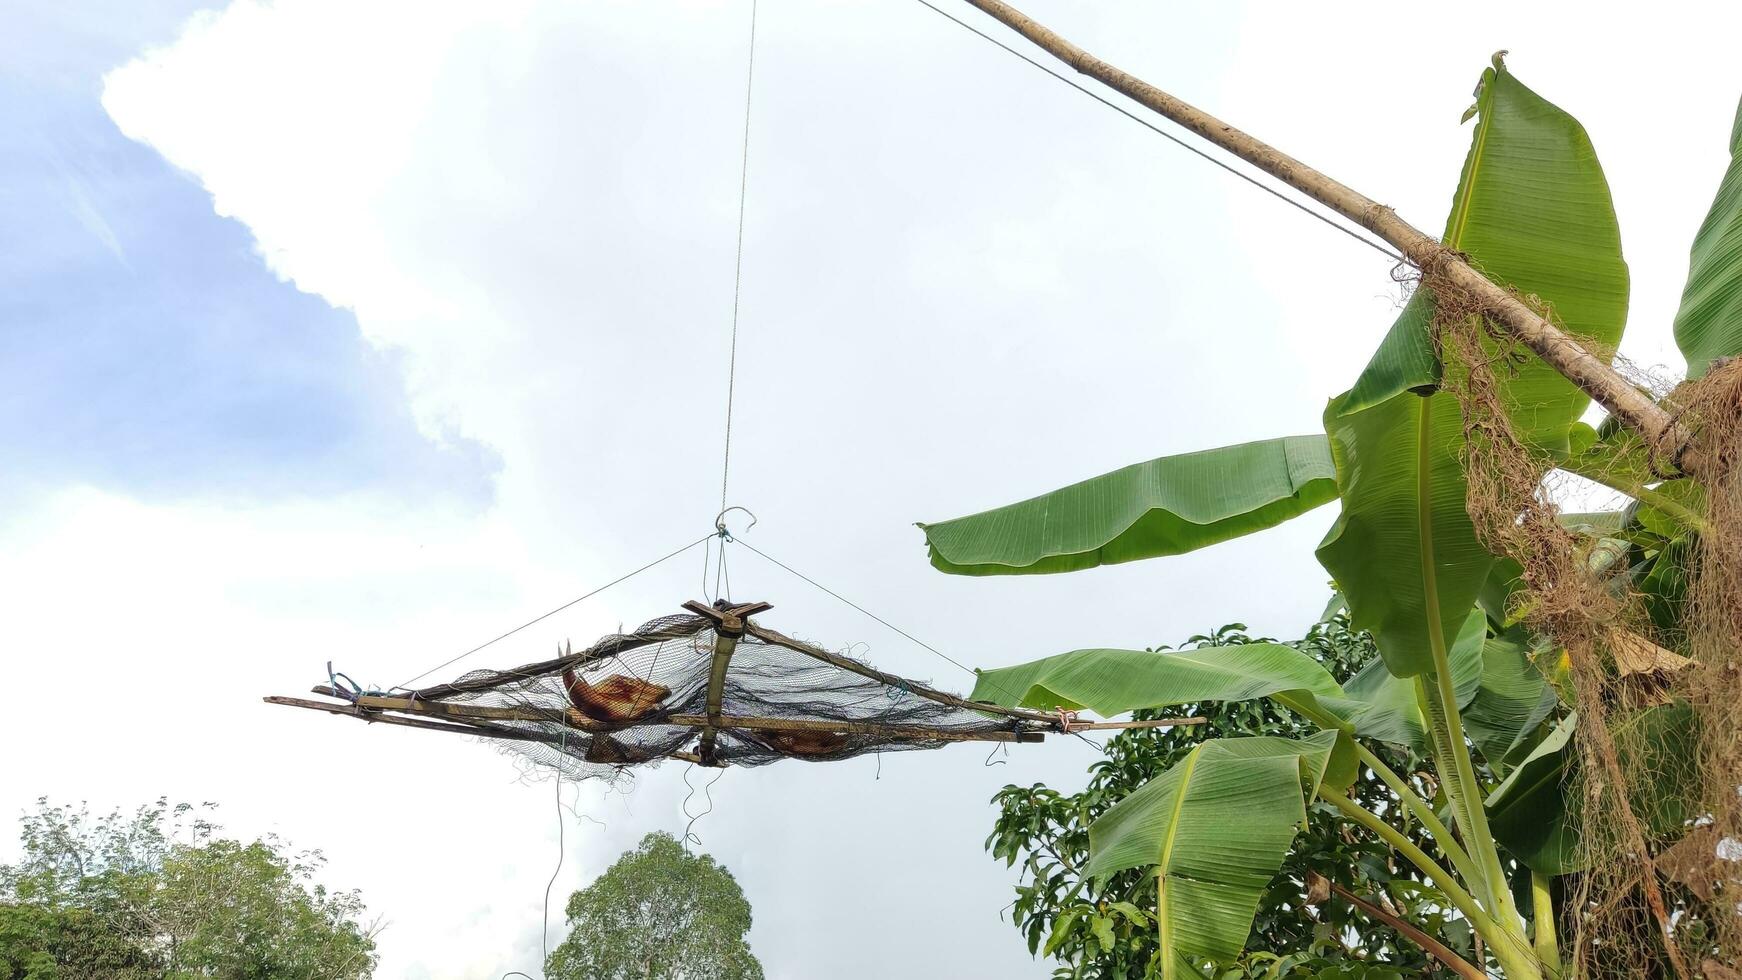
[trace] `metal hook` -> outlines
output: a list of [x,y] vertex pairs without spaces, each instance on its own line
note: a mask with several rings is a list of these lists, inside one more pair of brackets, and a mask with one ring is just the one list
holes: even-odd
[[756,515],[744,507],[735,505],[726,508],[717,514],[715,521],[715,527],[719,537],[726,540],[731,540],[731,535],[726,526],[724,520],[725,515],[733,511],[742,511],[750,517],[750,523],[745,527],[746,532],[757,523]]

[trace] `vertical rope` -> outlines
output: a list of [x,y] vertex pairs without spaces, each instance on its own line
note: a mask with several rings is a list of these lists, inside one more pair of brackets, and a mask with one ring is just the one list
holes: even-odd
[[740,189],[736,249],[734,293],[731,322],[731,334],[728,376],[728,394],[726,406],[720,506],[723,511],[726,507],[735,391],[735,363],[741,294],[743,245],[751,119],[757,11],[757,0],[752,0],[751,9],[741,161]]
[[[543,957],[541,964],[541,972],[549,970],[550,956],[548,944],[548,924],[549,902],[552,890],[562,868],[566,851],[566,835],[562,812],[562,771],[560,761],[555,770],[555,790],[557,810],[557,824],[559,833],[558,860],[544,892],[541,926],[541,950]],[[562,734],[561,754],[566,755],[566,741],[568,732],[566,725]]]

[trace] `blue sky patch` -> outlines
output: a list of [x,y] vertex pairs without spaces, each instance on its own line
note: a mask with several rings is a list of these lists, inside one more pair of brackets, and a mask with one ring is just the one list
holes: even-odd
[[144,498],[321,496],[354,491],[451,498],[476,507],[488,501],[500,461],[488,447],[462,438],[433,442],[417,431],[396,360],[363,342],[353,316],[281,281],[264,266],[245,227],[216,215],[204,190],[149,149],[122,136],[100,106],[101,74],[149,44],[167,42],[198,3],[121,4],[100,19],[85,5],[34,5],[0,45],[0,315],[0,471],[9,490],[86,483]]

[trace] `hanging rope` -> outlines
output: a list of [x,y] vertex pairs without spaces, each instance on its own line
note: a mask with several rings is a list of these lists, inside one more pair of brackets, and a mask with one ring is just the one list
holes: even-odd
[[693,827],[701,818],[710,814],[714,808],[711,796],[711,787],[724,776],[726,770],[722,768],[710,779],[700,787],[707,808],[692,815],[689,808],[691,800],[699,789],[690,782],[690,774],[696,767],[692,765],[684,770],[683,780],[689,791],[680,807],[681,813],[688,818],[682,842],[687,853],[692,844],[699,848],[702,844],[701,838],[693,833]]
[[1187,142],[1113,101],[947,12],[927,0],[916,0],[916,2],[1079,92],[1099,102],[1208,162],[1313,218],[1350,237],[1398,263],[1406,262],[1405,257],[1307,205]]
[[728,374],[728,394],[725,413],[725,426],[720,503],[721,510],[726,510],[735,390],[735,366],[742,279],[743,239],[744,235],[754,69],[757,8],[757,0],[751,0],[751,10],[746,81],[736,248],[734,292],[731,321],[731,335]]
[[[562,785],[562,772],[557,768],[555,783],[559,845],[556,865],[544,891],[541,924],[541,947],[543,968],[548,969],[550,954],[548,946],[548,917],[551,892],[563,865],[566,848],[565,824],[563,820]],[[559,751],[566,754],[567,732],[565,728],[561,745]]]

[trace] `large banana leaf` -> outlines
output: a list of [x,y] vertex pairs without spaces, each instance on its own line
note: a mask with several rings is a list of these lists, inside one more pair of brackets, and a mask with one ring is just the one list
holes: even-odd
[[1515,627],[1500,636],[1484,637],[1480,683],[1474,696],[1461,706],[1464,730],[1494,771],[1502,775],[1533,747],[1538,731],[1559,702],[1544,673],[1529,659],[1530,637],[1522,627]]
[[[1575,336],[1595,339],[1605,345],[1617,342],[1625,316],[1628,278],[1610,193],[1592,144],[1580,123],[1517,80],[1496,55],[1494,67],[1483,73],[1474,109],[1477,122],[1442,242],[1466,253],[1489,278],[1551,303],[1556,318]],[[1359,412],[1405,391],[1438,385],[1440,370],[1431,335],[1432,297],[1418,290],[1343,403],[1343,412]],[[1551,413],[1538,428],[1563,426],[1583,412],[1584,400],[1572,386],[1539,364],[1538,378],[1521,379],[1520,405]]]
[[1091,649],[1074,651],[1015,666],[979,671],[972,699],[1010,706],[1077,709],[1088,708],[1106,717],[1137,709],[1204,701],[1239,701],[1290,691],[1336,697],[1344,691],[1318,661],[1289,646],[1267,643],[1248,644],[1157,653],[1114,649]]
[[1672,637],[1685,628],[1683,623],[1689,571],[1697,550],[1697,535],[1682,535],[1666,543],[1640,572],[1639,587],[1647,610],[1655,626]]
[[1343,510],[1316,553],[1348,601],[1352,626],[1371,631],[1392,675],[1411,678],[1433,668],[1433,644],[1449,649],[1490,572],[1494,558],[1480,545],[1465,507],[1465,481],[1459,453],[1463,427],[1455,398],[1442,392],[1425,398],[1405,393],[1354,415],[1342,415],[1333,401],[1324,418],[1332,440],[1344,495]]
[[[1314,659],[1295,648],[1279,644],[1255,643],[1160,653],[1113,649],[1078,650],[1011,667],[979,671],[972,699],[1010,706],[1077,709],[1088,708],[1107,718],[1130,710],[1209,701],[1237,701],[1285,693],[1341,719],[1355,734],[1423,750],[1426,723],[1413,681],[1391,674],[1381,658],[1368,663],[1343,687]],[[1474,609],[1466,618],[1449,654],[1459,706],[1516,696],[1505,684],[1513,677],[1504,670],[1494,670],[1496,691],[1485,690],[1490,671],[1487,661],[1500,655],[1488,651],[1485,615]]]
[[1692,250],[1689,276],[1674,326],[1675,337],[1688,362],[1688,377],[1703,377],[1714,358],[1742,353],[1742,103],[1739,103],[1730,138],[1731,162],[1721,182],[1716,199],[1695,238]]
[[1084,869],[1085,877],[1102,877],[1128,868],[1154,867],[1159,877],[1157,911],[1163,977],[1198,976],[1193,960],[1234,958],[1245,944],[1261,894],[1275,875],[1306,815],[1305,805],[1314,796],[1337,741],[1337,733],[1326,731],[1300,741],[1271,737],[1219,739],[1198,744],[1185,758],[1114,806],[1090,826],[1091,857]]
[[[1320,705],[1350,723],[1356,734],[1408,747],[1420,753],[1428,750],[1427,723],[1414,681],[1391,674],[1382,658],[1373,658],[1343,684],[1345,697],[1320,696]],[[1472,610],[1449,653],[1459,706],[1463,707],[1479,698],[1484,677],[1484,651],[1487,634],[1486,616],[1479,610]]]
[[1513,595],[1523,587],[1521,565],[1509,558],[1496,558],[1487,578],[1479,589],[1477,602],[1495,626],[1503,628],[1514,611],[1509,608]]
[[[1466,483],[1460,457],[1463,435],[1459,405],[1449,393],[1416,396],[1412,391],[1437,380],[1426,321],[1418,309],[1405,311],[1354,390],[1331,403],[1324,418],[1338,472],[1342,512],[1317,553],[1348,600],[1352,625],[1373,631],[1391,673],[1410,678],[1432,668],[1434,648],[1448,649],[1493,568],[1466,512]],[[1569,330],[1605,345],[1618,342],[1625,317],[1627,275],[1607,185],[1584,131],[1575,120],[1525,87],[1497,61],[1484,75],[1477,108],[1480,119],[1454,202],[1445,241],[1467,253],[1490,277],[1546,301]],[[1588,399],[1554,371],[1534,358],[1501,375],[1502,395],[1520,438],[1550,453],[1567,453],[1569,432]]]
[[[1570,715],[1556,726],[1487,799],[1486,807],[1493,836],[1528,867],[1553,876],[1581,870],[1579,815],[1585,805],[1575,779],[1579,768],[1578,751],[1572,740],[1578,716]],[[1610,719],[1612,736],[1628,772],[1649,774],[1650,786],[1635,786],[1649,802],[1640,809],[1641,822],[1650,833],[1674,836],[1693,815],[1688,803],[1696,798],[1699,777],[1695,761],[1695,731],[1693,713],[1685,704],[1676,703],[1636,711],[1631,717]]]
[[1557,875],[1577,870],[1577,836],[1567,820],[1569,787],[1564,785],[1572,752],[1572,738],[1576,725],[1576,716],[1568,716],[1526,756],[1486,801],[1490,828],[1495,838],[1523,863],[1542,873]]
[[1309,435],[1254,442],[1156,459],[1127,467],[1031,499],[970,516],[922,525],[934,567],[955,574],[982,575],[1055,573],[1187,552],[1275,525],[1336,498],[1335,475],[1328,445],[1320,435]]

